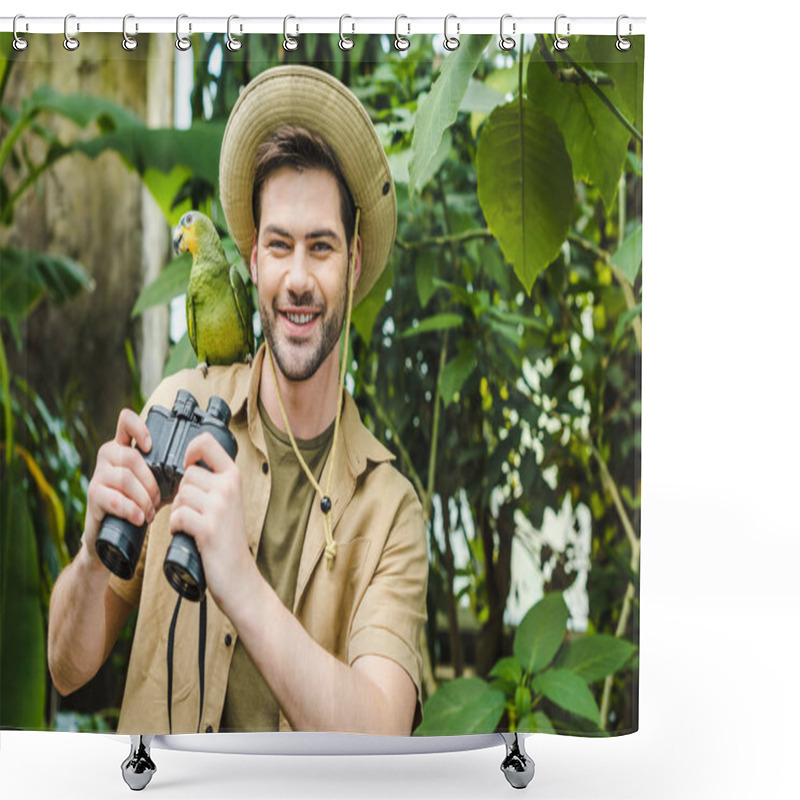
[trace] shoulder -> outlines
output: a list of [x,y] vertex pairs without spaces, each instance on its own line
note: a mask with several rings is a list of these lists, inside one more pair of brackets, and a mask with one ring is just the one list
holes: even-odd
[[185,390],[192,394],[200,406],[205,409],[211,396],[221,397],[231,408],[232,413],[236,413],[238,407],[245,399],[250,376],[251,367],[241,362],[228,366],[211,366],[206,376],[198,369],[185,369],[167,377],[158,385],[148,400],[145,411],[154,405],[159,405],[172,409],[178,390]]

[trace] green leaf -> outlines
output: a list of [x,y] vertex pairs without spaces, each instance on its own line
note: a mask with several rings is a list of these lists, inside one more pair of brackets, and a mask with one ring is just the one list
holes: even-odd
[[467,90],[469,82],[490,39],[491,35],[470,35],[461,37],[461,43],[458,49],[444,59],[442,68],[429,93],[420,104],[416,119],[412,144],[412,156],[409,165],[409,194],[419,192],[434,173],[433,168],[441,147],[444,135],[456,119],[458,111]]
[[93,281],[80,264],[66,257],[10,246],[0,250],[0,316],[15,322],[25,317],[46,293],[54,303],[59,304],[73,297],[82,289],[93,289]]
[[198,362],[187,332],[172,348],[164,368],[164,377],[171,375],[183,369],[191,368],[197,366]]
[[426,249],[416,255],[415,262],[415,271],[416,285],[421,307],[425,308],[438,287],[436,283],[436,276],[441,258],[441,252],[437,249],[426,250]]
[[48,85],[42,84],[23,102],[22,113],[29,116],[44,110],[54,112],[83,127],[94,121],[99,121],[102,129],[142,129],[146,126],[133,112],[107,99],[93,95],[76,93],[72,94],[61,94]]
[[140,294],[131,312],[131,317],[136,317],[146,310],[166,303],[186,292],[192,265],[192,256],[188,253],[184,253],[173,260],[165,268],[151,283],[146,286]]
[[522,683],[522,667],[519,661],[514,657],[505,657],[498,661],[489,673],[489,677],[496,678],[506,681],[514,685]]
[[629,326],[633,319],[640,315],[642,310],[642,304],[640,303],[628,310],[620,316],[615,327],[614,336],[614,341],[618,340]]
[[556,734],[557,733],[548,716],[543,712],[536,712],[532,715],[524,715],[518,722],[516,728],[517,732],[540,733]]
[[552,593],[545,596],[529,610],[517,628],[514,641],[514,654],[521,664],[526,673],[531,674],[538,672],[548,665],[557,652],[565,634],[569,613],[561,593]]
[[457,328],[463,324],[463,319],[460,315],[453,313],[441,313],[427,318],[422,321],[416,326],[409,329],[400,334],[398,338],[402,339],[411,337],[428,332]]
[[375,322],[386,304],[386,297],[393,284],[393,271],[390,263],[379,277],[367,295],[352,312],[351,321],[359,335],[366,344],[370,343]]
[[518,718],[522,717],[530,713],[532,698],[530,689],[524,686],[517,686],[515,694],[514,702],[517,712]]
[[551,118],[540,113],[527,101],[515,101],[492,111],[478,143],[477,159],[478,198],[489,228],[498,241],[506,260],[511,264],[528,294],[538,274],[555,259],[567,235],[573,207],[574,189],[571,166],[562,134]]
[[179,165],[167,173],[155,168],[146,168],[142,176],[143,181],[149,190],[164,216],[170,226],[176,225],[184,213],[189,210],[190,202],[188,198],[178,206],[174,206],[174,201],[180,190],[192,174],[188,167]]
[[542,694],[561,708],[591,721],[598,725],[600,724],[600,713],[596,702],[585,680],[571,671],[564,669],[551,669],[537,675],[533,680],[531,687],[534,691]]
[[457,356],[446,363],[440,376],[439,383],[441,395],[445,408],[453,401],[465,382],[476,368],[477,364],[474,344],[470,341]]
[[489,85],[485,82],[470,78],[468,84],[467,89],[463,97],[459,110],[467,112],[480,113],[487,115],[496,107],[506,102],[507,100],[506,94]]
[[82,152],[93,158],[108,150],[113,150],[119,153],[129,166],[141,175],[145,175],[149,169],[155,169],[169,176],[179,164],[188,168],[194,179],[200,179],[213,188],[217,185],[219,156],[225,122],[197,122],[188,130],[162,129],[141,129],[133,136],[129,130],[113,131],[84,142],[75,142],[70,145],[71,150]]
[[40,599],[42,595],[39,576],[36,537],[27,502],[26,491],[22,482],[20,459],[13,458],[6,466],[0,492],[0,633],[0,727],[7,727],[40,730],[44,728],[46,672],[44,624]]
[[624,241],[611,258],[611,262],[620,269],[630,284],[635,283],[642,261],[642,227],[640,224]]
[[617,50],[614,37],[592,36],[585,39],[586,48],[594,64],[606,74],[613,82],[612,88],[602,87],[604,92],[634,126],[641,132],[642,124],[643,73],[645,40],[643,36],[630,37],[637,57],[631,58],[631,51],[626,52]]
[[480,678],[457,678],[442,685],[429,697],[424,706],[422,724],[415,730],[414,735],[462,735],[494,732],[503,714],[505,705],[505,697],[502,691],[492,687]]
[[589,683],[602,679],[618,670],[630,657],[636,648],[629,642],[607,634],[597,634],[582,637],[569,642],[565,647],[556,662],[557,668],[569,670]]
[[[586,83],[559,80],[551,71],[538,50],[534,50],[529,63],[527,80],[528,98],[538,110],[552,117],[562,132],[572,164],[575,179],[587,181],[598,188],[606,208],[610,208],[614,201],[620,176],[625,166],[628,144],[632,135]],[[569,48],[569,57],[586,69],[593,66],[593,60],[587,49],[587,38],[576,37]],[[619,104],[620,98],[613,86],[604,83],[599,87],[611,102]],[[574,76],[575,68],[558,60],[559,69]]]

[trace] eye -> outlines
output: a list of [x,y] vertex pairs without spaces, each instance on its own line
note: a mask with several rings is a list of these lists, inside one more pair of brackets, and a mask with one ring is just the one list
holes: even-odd
[[194,220],[192,212],[187,212],[184,216],[181,225],[188,226],[192,225]]

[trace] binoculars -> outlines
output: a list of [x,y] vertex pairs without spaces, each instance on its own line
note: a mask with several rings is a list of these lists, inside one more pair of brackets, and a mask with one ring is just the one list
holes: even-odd
[[[161,406],[153,406],[148,413],[146,424],[151,436],[152,446],[149,453],[141,453],[157,481],[162,501],[169,501],[174,497],[184,473],[184,460],[187,447],[192,440],[203,433],[210,433],[231,458],[235,459],[238,449],[237,443],[228,426],[232,414],[226,402],[215,395],[210,398],[205,412],[201,411],[195,398],[188,391],[179,390],[171,411]],[[129,580],[134,576],[148,523],[139,526],[119,517],[107,515],[102,522],[96,543],[96,553],[109,570],[123,579]],[[178,532],[173,535],[164,563],[164,572],[171,585],[186,599],[197,602],[204,597],[206,586],[202,562],[194,539],[186,533]]]

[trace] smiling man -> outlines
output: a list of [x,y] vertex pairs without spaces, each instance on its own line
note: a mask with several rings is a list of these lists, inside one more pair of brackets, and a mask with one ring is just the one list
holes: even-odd
[[[152,474],[132,442],[147,452],[151,443],[143,419],[127,410],[120,414],[116,437],[101,449],[91,483],[83,546],[59,579],[51,601],[49,656],[54,683],[63,694],[82,686],[101,666],[134,606],[140,607],[118,729],[127,734],[296,729],[409,735],[420,714],[420,640],[425,618],[427,551],[420,504],[410,484],[391,466],[392,455],[365,429],[345,388],[339,338],[347,339],[351,309],[369,292],[386,264],[396,231],[396,202],[388,164],[368,115],[352,93],[328,74],[306,67],[279,67],[262,73],[245,88],[229,117],[220,157],[220,194],[228,225],[256,285],[265,342],[252,364],[210,368],[206,379],[197,371],[185,371],[164,381],[148,403],[170,407],[179,388],[191,391],[203,408],[212,394],[222,397],[232,409],[230,427],[239,448],[234,462],[210,436],[198,436],[186,450],[186,473],[171,504],[163,506]],[[121,516],[137,525],[151,522],[133,580],[111,577],[94,552],[99,525],[106,514]],[[182,530],[196,539],[208,589],[205,601],[180,605],[162,570],[171,535]]]

